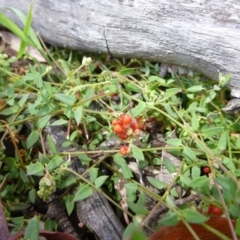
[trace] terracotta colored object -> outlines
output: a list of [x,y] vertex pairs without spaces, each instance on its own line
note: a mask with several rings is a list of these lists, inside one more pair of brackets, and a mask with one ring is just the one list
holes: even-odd
[[[167,227],[163,227],[158,231],[149,237],[149,240],[194,240],[194,238],[187,228],[186,227],[181,221],[177,226]],[[207,222],[208,225],[214,228],[227,236],[231,239],[233,239],[231,231],[229,226],[228,221],[226,218],[218,217],[211,217]],[[193,229],[201,240],[209,240],[213,239],[216,240],[221,239],[206,229],[202,226],[198,224],[190,224]],[[233,222],[234,227],[235,226],[235,222]]]

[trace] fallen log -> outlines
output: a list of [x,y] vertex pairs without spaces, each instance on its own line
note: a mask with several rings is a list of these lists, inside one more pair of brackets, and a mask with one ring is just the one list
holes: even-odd
[[[176,1],[158,0],[120,0],[116,1],[98,0],[89,2],[84,0],[72,1],[65,0],[61,1],[47,0],[43,1],[34,0],[33,27],[42,37],[46,41],[55,45],[85,51],[107,53],[109,49],[113,56],[139,58],[179,65],[193,69],[217,81],[219,72],[224,74],[231,73],[232,77],[229,85],[236,88],[240,88],[240,67],[240,17],[239,4],[237,0],[227,1],[221,0],[217,2],[213,1],[195,0],[191,1],[183,0]],[[14,7],[27,13],[31,0],[0,0],[0,9],[19,24],[18,17],[10,11],[3,8],[7,7]]]

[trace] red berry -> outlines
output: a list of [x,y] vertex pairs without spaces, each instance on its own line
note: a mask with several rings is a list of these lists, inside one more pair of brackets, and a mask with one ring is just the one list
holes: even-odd
[[143,121],[142,116],[136,118],[136,122],[137,124],[136,129],[145,130],[145,123]]
[[203,171],[206,175],[207,174],[211,173],[211,171],[210,167],[206,166],[204,168],[203,166]]
[[117,119],[113,119],[112,122],[112,126],[117,125],[115,124],[119,124],[119,121]]
[[213,205],[209,205],[208,212],[208,214],[212,213],[212,210],[214,206]]
[[130,125],[132,121],[132,117],[128,114],[123,115],[121,116],[123,124],[128,125],[129,123]]
[[221,208],[214,206],[212,209],[212,213],[215,215],[220,216],[223,214],[223,210]]
[[116,133],[122,133],[124,130],[123,126],[119,124],[115,124],[113,127],[113,131]]
[[134,135],[139,137],[141,135],[142,131],[139,129],[137,129],[134,131]]
[[135,121],[133,121],[130,126],[134,132],[136,129],[141,129],[139,128],[139,124]]
[[119,138],[123,140],[125,140],[129,137],[128,136],[125,132],[122,132],[118,134]]
[[139,125],[139,129],[141,130],[145,130],[145,123],[141,122],[137,125]]
[[120,150],[120,154],[125,155],[129,154],[128,153],[128,146],[125,145],[121,147]]
[[123,116],[125,115],[121,114],[119,119],[119,123],[121,124],[125,124],[123,122]]

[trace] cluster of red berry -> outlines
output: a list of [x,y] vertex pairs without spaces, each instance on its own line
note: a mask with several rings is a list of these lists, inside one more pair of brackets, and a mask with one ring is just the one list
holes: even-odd
[[112,120],[113,131],[118,135],[120,139],[125,140],[130,136],[133,135],[138,136],[141,134],[141,130],[144,130],[145,125],[141,117],[136,118],[132,118],[132,116],[128,114],[122,114],[119,120],[115,119]]
[[[143,122],[141,117],[135,118],[128,114],[122,114],[119,119],[113,119],[112,123],[113,131],[117,134],[120,139],[125,140],[130,136],[134,135],[135,136],[139,136],[141,135],[141,131],[144,130],[145,126],[144,122]],[[123,155],[127,155],[128,153],[128,146],[125,145],[120,148],[120,153]]]

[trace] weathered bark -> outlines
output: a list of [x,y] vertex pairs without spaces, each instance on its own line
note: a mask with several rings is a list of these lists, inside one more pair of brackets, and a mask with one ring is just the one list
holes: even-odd
[[[93,52],[107,52],[106,41],[111,52],[115,56],[135,57],[185,66],[198,71],[213,79],[218,79],[218,72],[232,74],[231,86],[240,87],[240,43],[240,4],[238,0],[190,0],[114,0],[94,0],[90,1],[80,0],[64,0],[60,1],[54,0],[35,0],[33,28],[47,41],[56,45]],[[7,6],[18,8],[26,13],[29,6],[30,0],[0,0],[0,9]],[[6,12],[16,22],[18,18],[11,12]]]

